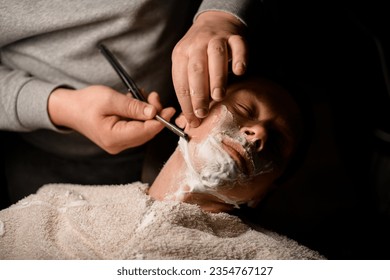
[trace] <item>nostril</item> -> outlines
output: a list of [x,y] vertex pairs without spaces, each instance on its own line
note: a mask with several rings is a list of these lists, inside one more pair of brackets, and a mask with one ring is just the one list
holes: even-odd
[[245,135],[250,136],[250,135],[254,135],[254,132],[249,130],[246,130],[244,131]]

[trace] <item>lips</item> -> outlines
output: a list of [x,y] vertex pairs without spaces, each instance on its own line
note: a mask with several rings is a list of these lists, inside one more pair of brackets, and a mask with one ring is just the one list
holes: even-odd
[[244,174],[249,175],[253,172],[253,166],[250,160],[250,157],[247,152],[242,145],[230,138],[223,138],[221,142],[222,144],[222,148],[229,154],[231,158],[235,161],[239,168]]

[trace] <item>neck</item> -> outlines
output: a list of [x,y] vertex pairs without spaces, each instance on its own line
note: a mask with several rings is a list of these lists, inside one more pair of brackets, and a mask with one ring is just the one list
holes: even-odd
[[156,200],[164,201],[180,201],[199,205],[203,210],[211,212],[227,212],[233,209],[233,205],[225,202],[210,193],[189,192],[190,188],[187,183],[187,165],[179,148],[177,148],[166,163],[149,189],[149,195]]
[[177,148],[168,160],[151,186],[149,190],[149,195],[153,198],[157,200],[179,200],[176,196],[177,191],[186,186],[183,186],[185,175],[186,168],[184,160],[178,148]]

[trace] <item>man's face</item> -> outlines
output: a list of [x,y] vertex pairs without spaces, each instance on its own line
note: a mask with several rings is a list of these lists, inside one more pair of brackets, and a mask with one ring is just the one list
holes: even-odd
[[185,127],[191,139],[188,143],[184,141],[179,141],[179,147],[187,165],[186,181],[187,187],[182,193],[182,200],[195,203],[202,204],[206,200],[212,200],[221,204],[221,207],[237,207],[241,204],[255,205],[271,187],[273,183],[282,173],[296,145],[295,127],[299,116],[297,106],[287,92],[271,82],[264,80],[252,80],[237,84],[229,88],[227,96],[222,102],[212,104],[209,116],[196,128]]

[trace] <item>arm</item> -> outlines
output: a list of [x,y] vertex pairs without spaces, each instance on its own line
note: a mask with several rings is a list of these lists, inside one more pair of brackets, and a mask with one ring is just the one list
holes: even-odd
[[38,129],[49,129],[59,131],[70,129],[77,131],[108,152],[114,154],[131,147],[139,146],[151,139],[164,128],[161,123],[153,119],[158,111],[162,117],[168,120],[174,115],[174,108],[163,109],[156,93],[150,94],[148,100],[150,104],[144,103],[103,86],[93,86],[79,90],[74,90],[34,78],[19,70],[11,70],[1,65],[0,70],[0,101],[2,109],[0,113],[0,129],[24,132],[32,131]]
[[51,122],[47,112],[47,101],[51,92],[56,88],[62,85],[58,84],[54,84],[33,78],[24,71],[10,69],[3,65],[0,65],[0,104],[1,108],[0,113],[0,129],[7,130],[25,132],[41,128],[57,130],[55,126]]
[[230,0],[226,1],[203,1],[195,18],[193,25],[175,47],[172,56],[172,75],[176,93],[184,115],[187,119],[191,126],[195,127],[199,125],[201,119],[207,116],[209,107],[210,97],[218,102],[224,98],[228,72],[228,63],[231,58],[232,62],[232,69],[234,74],[241,75],[245,73],[247,61],[247,46],[244,38],[245,28],[245,20],[249,13],[250,5],[254,0]]

